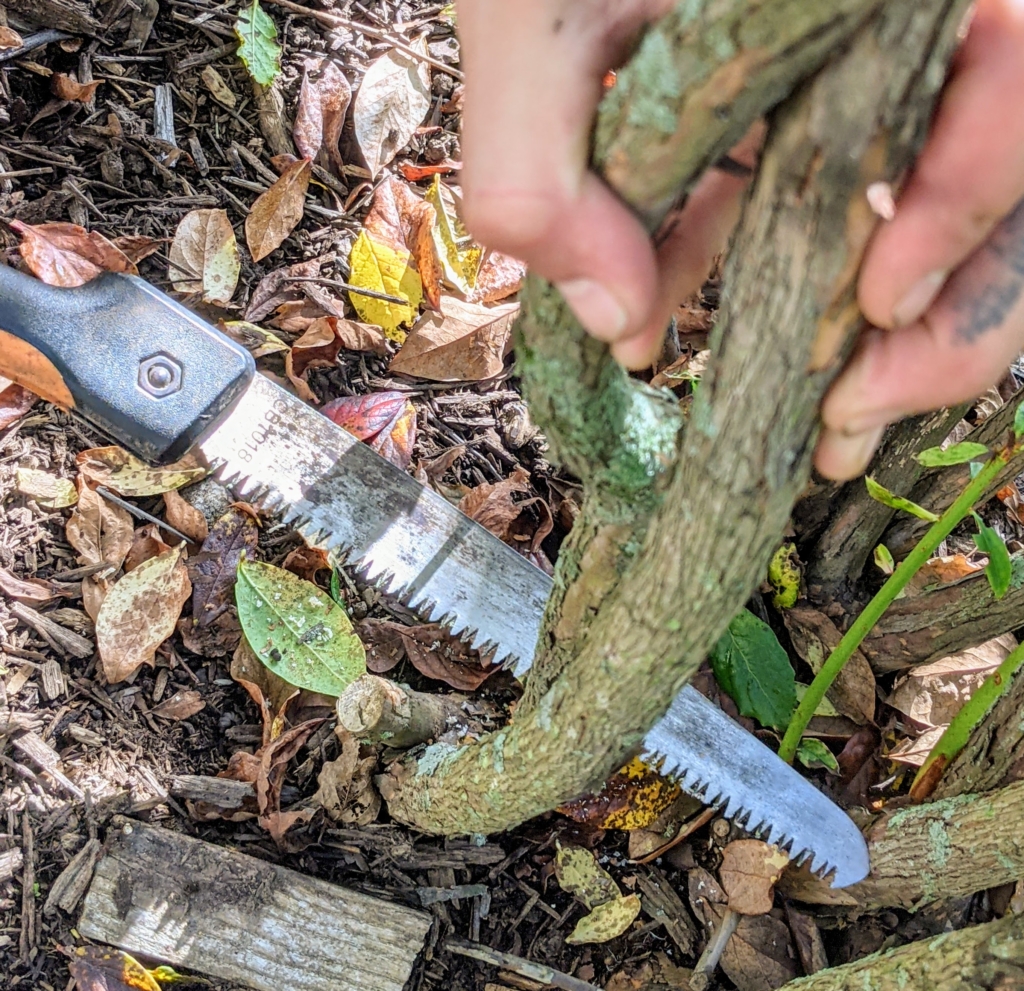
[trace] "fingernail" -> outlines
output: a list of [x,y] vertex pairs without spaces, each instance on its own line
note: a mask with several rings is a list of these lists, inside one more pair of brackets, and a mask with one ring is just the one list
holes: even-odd
[[893,309],[893,321],[896,328],[909,325],[917,321],[927,310],[943,286],[948,276],[948,270],[943,269],[930,272],[915,283]]
[[828,462],[831,474],[838,479],[852,479],[863,473],[869,464],[886,428],[884,424],[876,428],[859,433],[852,434],[835,431],[830,431],[828,437]]
[[628,318],[626,311],[610,291],[597,282],[589,279],[576,279],[558,283],[557,287],[579,320],[592,335],[602,341],[613,341],[621,337],[627,328]]

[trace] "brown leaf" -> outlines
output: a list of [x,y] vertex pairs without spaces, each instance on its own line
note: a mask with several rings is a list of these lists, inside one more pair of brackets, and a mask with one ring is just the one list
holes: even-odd
[[331,59],[310,58],[305,60],[303,76],[293,130],[293,138],[301,156],[315,161],[321,150],[325,151],[330,168],[336,174],[341,176],[344,163],[338,147],[352,93],[350,84],[338,65]]
[[408,627],[395,624],[396,631],[402,639],[408,659],[419,672],[428,678],[443,681],[457,690],[472,691],[479,687],[499,667],[490,664],[491,656],[484,660],[479,653],[437,624],[430,624]]
[[332,572],[332,566],[325,551],[320,547],[303,546],[295,549],[286,556],[281,566],[302,578],[308,581],[315,583],[318,572],[323,571]]
[[288,703],[299,694],[300,690],[264,666],[243,637],[234,653],[230,669],[231,677],[245,688],[260,712],[263,731],[262,745],[266,746],[279,734],[281,726],[278,721]]
[[378,327],[351,320],[337,319],[337,332],[343,348],[348,350],[372,352],[380,356],[387,356],[389,352],[386,345],[386,339]]
[[433,226],[435,215],[434,207],[422,198],[416,190],[396,177],[391,176],[384,179],[376,189],[371,207],[364,222],[364,230],[377,242],[396,250],[406,249],[413,253],[415,260],[419,261],[416,251],[424,247],[419,242],[419,233],[422,225],[429,229]]
[[245,311],[245,319],[257,323],[285,303],[305,298],[302,288],[304,284],[293,282],[297,278],[309,278],[319,276],[321,268],[325,263],[334,259],[333,254],[315,258],[276,270],[263,277],[256,287]]
[[962,554],[958,553],[953,555],[933,558],[926,562],[912,578],[908,587],[908,594],[932,586],[953,584],[984,570],[985,564],[971,562]]
[[230,88],[222,75],[212,65],[207,65],[201,73],[201,79],[215,100],[229,109],[234,109],[237,104],[237,97]]
[[[728,942],[721,958],[721,968],[739,991],[774,991],[796,977],[795,956],[788,927],[770,915],[742,916],[735,932]],[[691,907],[699,920],[708,928],[720,925],[727,900],[725,892],[708,872],[700,867],[688,871],[688,888]]]
[[1011,632],[983,644],[915,668],[905,677],[899,680],[886,702],[925,728],[947,726],[963,705],[984,681],[988,674],[1002,663],[1017,645],[1016,639]]
[[157,239],[144,235],[122,235],[112,239],[112,242],[134,265],[159,251],[167,243],[165,239]]
[[329,367],[333,365],[342,346],[337,331],[337,318],[328,316],[313,321],[305,332],[293,343],[290,355],[286,356],[286,365],[290,379],[301,378],[310,367]]
[[398,354],[391,362],[389,372],[440,381],[477,381],[495,376],[503,370],[505,356],[510,346],[512,326],[519,309],[517,302],[490,308],[445,296],[440,301],[440,312],[425,313],[412,329]]
[[466,515],[475,520],[501,539],[505,539],[508,534],[511,523],[517,518],[521,510],[519,504],[512,499],[515,494],[524,494],[529,492],[529,473],[521,467],[517,467],[509,478],[497,483],[484,483],[467,492],[460,502],[458,508]]
[[257,545],[258,533],[256,522],[248,513],[233,507],[215,522],[199,553],[188,561],[188,570],[193,589],[192,618],[181,623],[181,631],[188,649],[206,656],[223,656],[235,650],[242,635],[234,602],[234,589],[238,564],[243,551],[251,557]]
[[24,42],[21,36],[16,31],[5,25],[0,27],[0,50],[6,50],[24,47]]
[[172,633],[182,608],[191,593],[191,585],[179,548],[173,548],[145,562],[119,580],[105,597],[96,619],[96,643],[107,681],[112,684],[122,681],[144,664],[153,665],[156,650]]
[[68,964],[68,969],[77,984],[79,991],[160,991],[161,986],[154,975],[131,956],[123,951],[101,946],[82,946],[66,952],[71,958]]
[[131,516],[122,508],[104,499],[90,487],[80,475],[76,481],[79,499],[66,525],[66,536],[68,541],[77,552],[79,561],[84,567],[106,562],[115,573],[121,566],[131,546],[134,534]]
[[311,175],[311,163],[304,158],[288,166],[277,181],[253,203],[245,222],[246,240],[254,261],[259,261],[278,248],[301,221],[304,213],[305,197]]
[[[876,698],[874,676],[869,663],[860,650],[856,650],[827,692],[827,696],[840,714],[860,725],[873,721]],[[842,637],[832,620],[823,613],[810,607],[797,606],[783,611],[783,618],[797,653],[817,673]]]
[[331,820],[347,826],[360,827],[374,822],[381,808],[381,797],[372,784],[372,775],[377,763],[377,754],[372,748],[363,746],[350,734],[337,728],[336,732],[341,741],[341,755],[335,760],[324,763],[318,777],[318,789],[313,800],[323,808]]
[[137,273],[135,266],[122,252],[100,233],[86,230],[78,225],[60,222],[31,226],[13,219],[8,225],[22,236],[19,251],[28,268],[36,277],[50,285],[67,288],[77,287],[90,281],[105,271]]
[[611,776],[598,793],[582,796],[559,807],[558,811],[574,821],[607,829],[638,830],[648,828],[673,804],[680,793],[679,786],[661,776],[650,766],[637,757]]
[[165,507],[165,517],[168,524],[197,544],[202,544],[205,540],[209,533],[209,527],[203,513],[190,504],[175,490],[171,490],[162,494]]
[[257,802],[260,813],[260,825],[269,830],[276,842],[280,843],[289,824],[277,820],[280,810],[280,795],[289,762],[297,754],[313,731],[324,722],[324,718],[315,718],[302,723],[283,732],[269,744],[260,750],[257,755],[260,759],[259,772],[255,782]]
[[199,692],[194,690],[179,690],[151,710],[152,714],[174,721],[179,721],[187,719],[204,709],[206,705]]
[[788,855],[777,847],[755,839],[744,839],[731,842],[723,849],[723,858],[719,870],[722,886],[728,897],[728,908],[743,915],[761,915],[769,912],[773,904],[773,887],[790,861]]
[[200,293],[204,302],[223,306],[229,302],[236,288],[240,271],[240,260],[233,227],[224,209],[200,209],[191,211],[179,222],[169,252],[169,276],[176,291],[184,293]]
[[913,767],[921,767],[942,736],[945,731],[946,726],[938,726],[924,731],[919,736],[903,740],[884,755],[891,761]]
[[124,562],[124,569],[125,573],[131,572],[146,561],[158,556],[170,549],[170,546],[161,539],[161,530],[154,524],[147,524],[135,530],[132,544]]
[[383,674],[394,668],[406,655],[404,640],[399,632],[400,624],[385,620],[371,619],[363,619],[355,625],[355,632],[366,648],[366,664],[369,671],[375,674]]
[[52,93],[59,99],[72,102],[87,103],[92,100],[98,87],[102,80],[85,83],[80,83],[71,76],[57,71],[51,77],[50,84]]
[[4,430],[20,419],[39,401],[37,396],[25,388],[6,379],[0,378],[0,430]]
[[113,583],[109,578],[94,576],[83,579],[82,587],[82,600],[83,608],[91,620],[95,623],[100,608]]
[[274,311],[268,323],[275,328],[290,333],[303,333],[314,321],[330,314],[307,297],[282,303]]
[[343,397],[325,404],[322,411],[329,419],[369,445],[380,454],[404,470],[410,463],[415,442],[416,428],[415,409],[403,393],[388,391],[353,397]]
[[0,589],[9,597],[25,604],[33,605],[47,602],[59,597],[62,593],[56,590],[51,583],[36,578],[20,579],[0,566]]
[[506,298],[520,289],[526,272],[525,264],[512,257],[496,251],[487,251],[484,256],[479,267],[475,284],[472,291],[465,294],[466,301],[475,303],[492,303]]

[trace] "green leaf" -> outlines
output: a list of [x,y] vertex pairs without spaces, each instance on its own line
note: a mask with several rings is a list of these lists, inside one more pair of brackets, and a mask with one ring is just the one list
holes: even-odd
[[1013,425],[1013,430],[1016,438],[1019,439],[1024,435],[1024,401],[1016,409]]
[[840,769],[836,757],[823,742],[817,739],[804,737],[800,741],[796,755],[804,766],[810,768],[823,768],[834,773],[839,773]]
[[924,450],[915,456],[919,463],[926,467],[934,467],[947,466],[965,463],[989,453],[987,446],[976,442],[964,441],[950,446],[945,449],[935,447]]
[[743,610],[730,624],[729,628],[712,651],[710,660],[719,685],[736,703],[741,714],[757,719],[762,725],[781,728],[788,724],[796,704],[795,674],[788,656],[769,626],[747,610]]
[[[837,718],[841,715],[827,696],[823,696],[821,700],[817,705],[812,715],[817,716]],[[809,685],[797,682],[795,687],[798,703],[801,702],[808,689]]]
[[907,499],[897,496],[869,476],[864,479],[870,497],[891,508],[905,511],[927,522],[935,522],[940,518],[935,514],[929,511]]
[[336,696],[366,671],[365,650],[343,608],[312,584],[281,568],[243,560],[239,564],[235,592],[240,622],[248,643],[266,667],[290,684],[329,696]]
[[234,31],[240,43],[237,54],[255,81],[264,86],[270,86],[281,72],[281,47],[277,42],[277,30],[273,21],[261,7],[258,0],[252,0],[251,5],[242,8],[235,22]]
[[1009,589],[1013,570],[1008,550],[1003,540],[993,528],[986,526],[978,513],[972,513],[979,528],[979,533],[972,536],[978,548],[989,557],[989,562],[985,569],[985,573],[996,599],[1001,599]]
[[971,480],[975,479],[983,469],[984,465],[980,462],[971,461],[969,465],[970,476]]
[[884,544],[880,544],[875,547],[873,554],[873,560],[877,567],[886,575],[891,575],[895,569],[895,562],[891,553]]

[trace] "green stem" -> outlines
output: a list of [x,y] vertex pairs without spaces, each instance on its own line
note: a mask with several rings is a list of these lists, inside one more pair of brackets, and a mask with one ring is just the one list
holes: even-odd
[[1004,452],[994,455],[956,500],[928,530],[904,561],[900,564],[859,615],[813,679],[790,721],[778,755],[788,763],[792,763],[804,731],[825,694],[851,656],[888,607],[949,534],[971,511],[990,483],[1008,462]]
[[1005,692],[1024,661],[1024,644],[1021,644],[1008,655],[996,670],[991,673],[958,712],[944,732],[915,777],[910,793],[911,797],[921,800],[930,794],[945,768],[960,752],[967,743],[976,726],[984,719],[995,703]]

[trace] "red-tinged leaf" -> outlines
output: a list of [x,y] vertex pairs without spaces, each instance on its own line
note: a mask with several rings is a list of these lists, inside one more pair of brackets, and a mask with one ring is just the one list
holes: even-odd
[[159,251],[167,243],[167,239],[156,239],[143,235],[124,235],[113,238],[112,242],[132,263],[136,264]]
[[408,403],[405,394],[393,391],[386,391],[353,397],[343,397],[325,404],[322,411],[324,415],[359,439],[365,441],[371,440],[388,427],[400,416]]
[[453,688],[463,691],[471,691],[476,689],[499,668],[491,663],[494,654],[483,657],[478,652],[437,624],[427,624],[409,627],[395,623],[390,626],[401,639],[408,659],[418,671],[426,677],[445,682]]
[[281,175],[287,167],[300,160],[295,155],[288,153],[282,153],[270,157],[270,162],[271,166],[278,175]]
[[344,163],[338,147],[352,92],[349,82],[337,64],[330,59],[310,58],[305,61],[304,70],[293,131],[296,146],[302,156],[314,161],[323,149],[331,169],[339,176]]
[[244,550],[251,557],[257,545],[258,533],[256,522],[247,512],[233,507],[212,526],[199,554],[188,560],[188,572],[193,585],[192,617],[181,622],[180,629],[187,649],[204,656],[223,656],[235,650],[242,636],[234,601],[234,589],[238,564]]
[[38,397],[27,389],[8,380],[0,378],[0,430],[4,430],[20,419],[38,402]]
[[497,251],[487,251],[481,261],[473,289],[464,295],[468,302],[481,303],[497,302],[508,297],[520,289],[526,272],[525,264],[516,259]]
[[638,758],[634,758],[610,777],[599,792],[583,796],[559,807],[558,811],[576,822],[608,829],[634,830],[648,828],[678,798],[680,791],[678,785],[660,775],[650,766]]
[[385,458],[403,470],[407,469],[411,462],[416,440],[416,414],[413,405],[407,402],[399,416],[384,430],[369,442],[370,446]]
[[293,381],[304,376],[307,370],[312,367],[329,367],[333,365],[342,346],[337,330],[337,317],[322,317],[313,321],[304,333],[293,343],[290,355],[286,356],[286,368],[289,378]]
[[87,103],[94,97],[96,90],[103,80],[81,83],[69,75],[57,72],[51,76],[51,92],[59,99],[72,102]]
[[253,203],[245,223],[246,240],[254,261],[259,261],[278,248],[299,223],[303,217],[306,193],[311,175],[311,162],[303,159],[288,166],[277,181]]
[[101,234],[70,223],[48,223],[32,226],[17,220],[11,220],[9,226],[23,237],[18,249],[28,268],[40,280],[54,286],[71,288],[83,285],[105,271],[137,273],[136,267],[125,254]]
[[398,167],[401,174],[407,181],[419,181],[437,175],[446,174],[461,170],[462,162],[447,160],[433,165],[417,165],[407,162],[400,163]]

